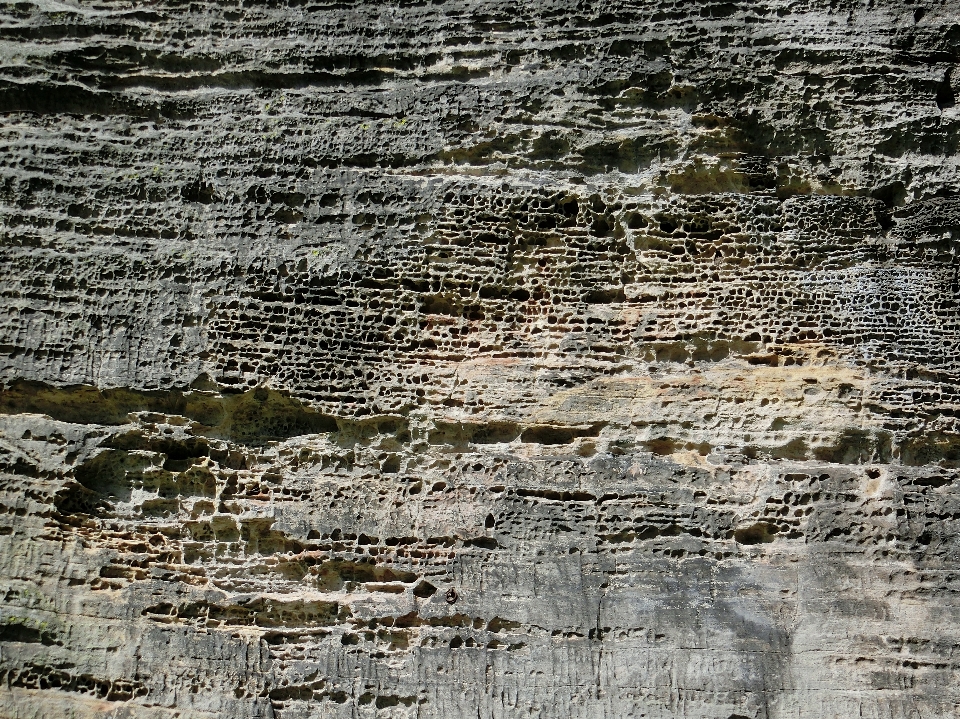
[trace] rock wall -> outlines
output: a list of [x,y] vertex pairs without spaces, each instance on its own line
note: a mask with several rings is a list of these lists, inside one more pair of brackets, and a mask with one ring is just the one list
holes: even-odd
[[16,718],[461,718],[935,719],[960,716],[960,200],[958,196],[960,9],[953,0],[737,0],[314,2],[63,2],[28,0],[0,8],[0,716]]

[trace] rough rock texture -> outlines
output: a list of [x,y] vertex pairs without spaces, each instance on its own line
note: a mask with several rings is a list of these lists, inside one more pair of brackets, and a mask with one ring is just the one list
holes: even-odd
[[316,2],[34,2],[5,3],[0,11],[0,685],[0,717],[479,718],[933,719],[960,716],[960,200],[959,195],[960,10],[954,0],[739,0]]

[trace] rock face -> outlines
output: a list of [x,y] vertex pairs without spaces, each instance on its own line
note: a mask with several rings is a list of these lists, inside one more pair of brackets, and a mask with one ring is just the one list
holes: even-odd
[[0,216],[0,716],[20,719],[117,717],[438,718],[930,719],[960,716],[960,200],[958,196],[960,8],[951,0],[735,0],[331,2],[31,2],[7,3],[0,11]]

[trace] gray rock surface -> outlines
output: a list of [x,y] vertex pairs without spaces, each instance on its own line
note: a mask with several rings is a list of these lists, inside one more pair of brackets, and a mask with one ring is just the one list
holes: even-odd
[[33,0],[0,7],[0,716],[15,718],[435,718],[944,719],[960,715],[960,197],[958,193],[960,10],[954,0],[837,0],[542,2],[64,2]]

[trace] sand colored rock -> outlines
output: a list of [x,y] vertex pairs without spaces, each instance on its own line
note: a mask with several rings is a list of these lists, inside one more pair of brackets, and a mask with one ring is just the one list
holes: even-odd
[[611,2],[157,3],[22,2],[0,8],[0,602],[0,718],[371,718],[946,719],[960,715],[960,366],[958,150],[960,146],[960,11],[950,1]]

